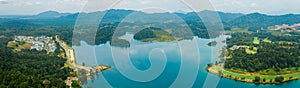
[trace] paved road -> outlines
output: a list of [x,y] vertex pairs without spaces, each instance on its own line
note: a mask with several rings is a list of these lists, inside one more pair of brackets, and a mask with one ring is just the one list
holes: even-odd
[[74,50],[70,47],[64,42],[59,39],[57,35],[56,37],[56,40],[59,44],[65,51],[67,59],[67,63],[68,63],[77,68],[88,70],[93,69],[92,67],[81,66],[76,64],[75,59],[75,57]]
[[[67,58],[67,63],[68,63],[74,67],[77,68],[81,69],[85,69],[86,71],[90,71],[90,70],[94,71],[98,68],[89,67],[87,66],[83,66],[76,64],[75,57],[74,49],[70,47],[64,42],[59,39],[57,35],[56,37],[56,40],[59,44],[65,51]],[[99,70],[103,70],[109,68],[108,66],[100,66]]]

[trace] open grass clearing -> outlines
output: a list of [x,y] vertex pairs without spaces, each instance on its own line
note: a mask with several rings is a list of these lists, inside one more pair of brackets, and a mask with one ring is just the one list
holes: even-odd
[[258,37],[254,37],[253,44],[260,44],[260,41]]
[[253,47],[252,51],[250,48],[246,48],[245,50],[247,54],[256,54],[258,50],[258,48],[257,47]]
[[228,32],[234,32],[232,33],[241,32],[249,32],[248,29],[237,28],[233,28]]
[[272,43],[272,41],[267,38],[266,38],[262,41],[268,43]]
[[30,47],[33,46],[33,44],[26,42],[25,42],[22,44],[21,44],[18,42],[10,41],[9,43],[8,41],[7,47],[10,47],[16,49],[17,50],[28,49],[32,48]]

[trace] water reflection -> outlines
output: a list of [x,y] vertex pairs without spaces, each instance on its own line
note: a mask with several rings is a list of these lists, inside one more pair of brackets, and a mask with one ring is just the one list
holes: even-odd
[[[123,48],[110,46],[109,43],[97,46],[92,46],[88,45],[84,42],[82,42],[81,46],[74,46],[76,54],[77,64],[84,63],[89,66],[100,64],[104,64],[112,66],[112,69],[111,69],[99,74],[98,78],[96,78],[94,82],[85,83],[85,87],[90,86],[98,87],[100,86],[107,85],[107,87],[145,87],[149,88],[160,87],[199,87],[203,87],[207,73],[205,70],[206,64],[213,62],[218,60],[218,54],[212,54],[215,53],[225,45],[221,42],[223,38],[221,37],[214,39],[201,39],[196,37],[192,40],[184,40],[176,42],[158,42],[150,43],[140,42],[132,39],[132,34],[127,33],[126,35],[121,37],[121,39],[125,39],[131,43],[130,48]],[[207,43],[216,39],[218,42],[217,46],[213,47],[207,46]],[[217,80],[212,80],[216,86],[219,80],[218,77],[211,76]]]

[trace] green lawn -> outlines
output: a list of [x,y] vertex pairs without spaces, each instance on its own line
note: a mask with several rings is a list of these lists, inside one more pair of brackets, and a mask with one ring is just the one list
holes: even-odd
[[260,41],[258,37],[254,37],[253,44],[260,44]]
[[246,53],[249,54],[256,54],[258,49],[257,47],[253,47],[253,50],[252,50],[248,48],[245,49]]
[[233,28],[228,32],[234,32],[232,33],[239,32],[249,32],[248,29],[235,28]]
[[267,38],[266,38],[262,41],[268,43],[272,43],[272,41]]
[[8,41],[7,47],[10,47],[16,49],[17,50],[28,49],[32,48],[30,47],[34,45],[33,44],[26,42],[25,42],[22,44],[18,43],[20,42],[15,42],[11,41],[9,43]]
[[[292,79],[299,79],[300,77],[300,73],[298,69],[298,72],[294,72],[289,74],[275,75],[262,75],[258,73],[247,73],[249,74],[237,73],[236,71],[242,72],[244,71],[229,69],[223,69],[222,64],[218,64],[220,65],[214,65],[211,67],[210,68],[215,70],[219,72],[222,72],[223,77],[229,78],[234,79],[232,78],[242,81],[250,81],[254,80],[256,76],[260,77],[261,81],[260,79],[261,83],[263,79],[266,79],[265,83],[266,82],[270,82],[271,79],[273,83],[275,79],[275,78],[281,76],[283,76],[285,80],[291,80],[290,77],[292,77]],[[241,79],[241,78],[245,78],[246,79]],[[295,68],[291,68],[294,69],[295,71]],[[284,70],[283,70],[281,71],[286,71]]]

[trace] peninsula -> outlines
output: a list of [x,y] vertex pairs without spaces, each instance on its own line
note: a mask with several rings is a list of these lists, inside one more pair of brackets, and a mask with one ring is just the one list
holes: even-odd
[[288,81],[300,79],[300,71],[299,67],[300,61],[300,50],[299,45],[300,40],[299,31],[290,32],[282,31],[276,31],[281,29],[269,27],[268,31],[262,32],[236,32],[227,31],[228,33],[232,33],[230,38],[226,41],[227,45],[223,49],[220,57],[225,60],[220,61],[215,63],[208,64],[207,71],[214,74],[218,75],[218,76],[244,82],[248,82],[260,84],[274,84],[283,83]]
[[74,69],[74,71],[78,73],[78,78],[79,79],[76,79],[75,77],[75,79],[71,77],[66,81],[67,85],[71,86],[73,80],[79,80],[81,83],[82,84],[86,83],[87,78],[88,79],[92,79],[94,75],[95,75],[100,72],[108,69],[112,67],[105,65],[100,65],[92,67],[85,66],[77,64],[76,65],[75,53],[73,49],[73,48],[70,47],[57,36],[55,38],[56,40],[63,49],[66,52],[64,52],[66,56],[67,60],[65,64],[65,66],[69,67],[73,69]]

